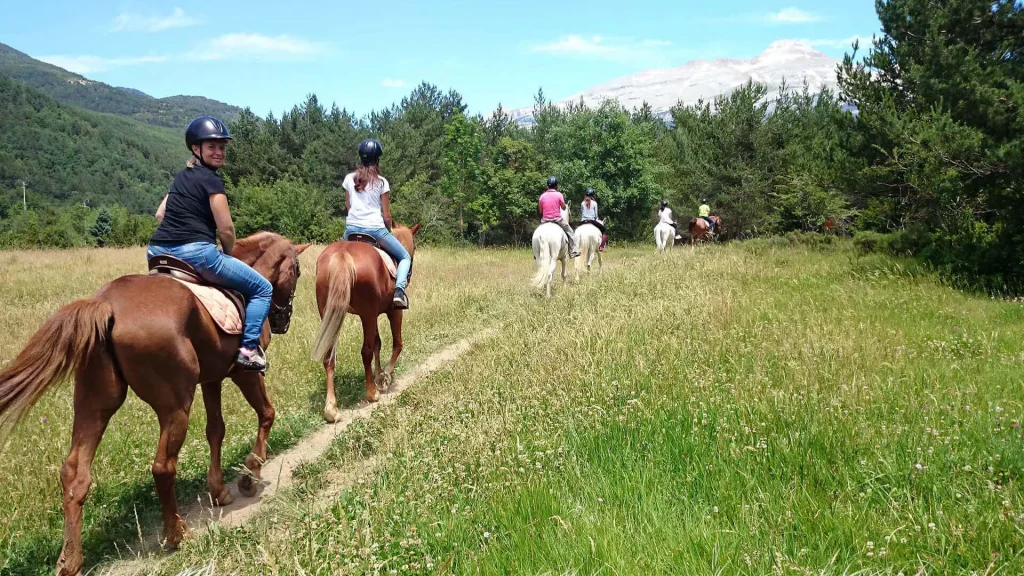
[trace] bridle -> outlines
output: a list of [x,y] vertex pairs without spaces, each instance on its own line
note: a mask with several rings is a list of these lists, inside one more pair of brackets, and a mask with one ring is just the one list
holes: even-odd
[[293,302],[297,288],[300,271],[298,256],[294,248],[291,248],[293,267],[293,275],[295,279],[295,285],[291,291],[286,304],[282,306],[278,304],[271,297],[271,309],[268,316],[271,332],[273,334],[286,334],[290,326],[291,317],[293,312]]

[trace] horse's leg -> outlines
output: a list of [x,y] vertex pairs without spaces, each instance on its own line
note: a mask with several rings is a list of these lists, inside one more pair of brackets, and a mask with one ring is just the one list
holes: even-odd
[[387,366],[384,371],[379,373],[382,386],[386,391],[393,384],[393,373],[396,366],[397,360],[403,349],[404,344],[402,335],[403,311],[393,309],[387,313],[392,336],[392,353]]
[[374,343],[377,336],[377,320],[376,316],[362,316],[363,336],[363,342],[361,350],[361,355],[364,367],[366,396],[365,397],[368,402],[376,402],[379,398],[379,393],[374,382],[373,368],[372,366]]
[[382,344],[379,328],[378,328],[374,343],[374,361],[375,383],[379,389],[383,389],[387,388],[380,383],[380,379],[384,371],[381,364],[380,355]]
[[180,514],[176,497],[175,487],[178,455],[187,433],[190,409],[193,398],[189,396],[183,405],[166,410],[158,410],[157,414],[161,429],[157,453],[151,469],[154,478],[164,520],[163,536],[165,545],[170,549],[176,549],[185,535],[186,526]]
[[75,377],[73,434],[70,452],[60,471],[60,478],[63,489],[64,529],[64,541],[56,572],[58,576],[75,576],[81,574],[83,562],[81,533],[83,508],[91,483],[91,465],[100,441],[110,419],[123,403],[127,393],[127,384],[116,375],[109,357],[105,353],[95,357],[89,366],[83,368]]
[[220,381],[202,383],[202,391],[207,420],[206,435],[210,449],[210,465],[208,471],[207,482],[210,498],[215,506],[226,506],[234,500],[223,481],[223,472],[221,460],[222,443],[225,436],[225,425],[223,420],[221,399],[222,385]]
[[329,423],[333,423],[337,421],[339,416],[335,391],[334,380],[336,360],[336,344],[330,351],[323,363],[326,374],[326,396],[323,414],[324,419]]
[[275,419],[275,411],[269,400],[266,389],[264,376],[259,373],[236,370],[232,374],[232,379],[238,387],[247,401],[257,414],[258,420],[258,429],[252,452],[247,456],[245,466],[249,473],[238,477],[238,486],[241,493],[248,498],[256,494],[256,485],[254,481],[260,479],[262,466],[267,459],[267,442],[269,434]]

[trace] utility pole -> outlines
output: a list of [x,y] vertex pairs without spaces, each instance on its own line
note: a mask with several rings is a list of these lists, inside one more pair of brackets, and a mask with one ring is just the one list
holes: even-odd
[[23,192],[23,211],[27,211],[27,205],[26,186],[26,182],[23,180],[18,180],[21,184]]

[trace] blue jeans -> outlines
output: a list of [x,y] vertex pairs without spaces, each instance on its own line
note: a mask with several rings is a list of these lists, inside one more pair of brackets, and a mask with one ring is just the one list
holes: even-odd
[[175,257],[191,265],[202,278],[209,283],[238,291],[246,298],[246,314],[242,342],[242,347],[254,349],[258,346],[263,325],[269,313],[273,288],[270,282],[245,263],[220,251],[215,244],[204,242],[197,242],[179,246],[169,247],[150,245],[147,250],[147,258],[162,255]]
[[347,225],[344,235],[345,240],[353,233],[368,235],[377,240],[383,250],[398,260],[396,276],[396,290],[405,290],[407,286],[409,273],[411,268],[411,256],[402,244],[385,228],[373,229]]

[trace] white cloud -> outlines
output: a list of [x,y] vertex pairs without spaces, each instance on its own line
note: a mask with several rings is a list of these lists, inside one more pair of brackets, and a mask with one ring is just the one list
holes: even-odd
[[309,58],[324,53],[328,46],[324,43],[307,41],[287,35],[269,36],[251,33],[224,34],[203,45],[202,50],[189,53],[186,58],[193,60],[217,60],[243,58],[252,58],[266,60],[289,60]]
[[174,9],[170,15],[164,16],[129,13],[121,13],[115,18],[112,29],[114,31],[135,31],[156,32],[176,28],[190,27],[199,24],[198,20],[186,15],[183,9],[179,7]]
[[408,85],[404,80],[400,79],[385,79],[381,82],[381,86],[385,88],[404,88]]
[[84,75],[103,72],[121,67],[170,61],[206,61],[247,59],[270,60],[288,60],[307,59],[321,54],[327,50],[328,44],[308,41],[284,35],[271,37],[258,34],[249,34],[239,33],[223,35],[203,45],[202,51],[189,52],[181,56],[170,56],[164,55],[133,57],[104,57],[89,55],[61,55],[43,56],[38,59],[71,71]]
[[671,42],[651,39],[638,41],[626,39],[609,39],[598,36],[585,37],[580,35],[568,35],[552,43],[532,46],[529,51],[553,54],[561,56],[595,59],[613,61],[648,60],[663,57],[666,49],[671,46]]
[[855,35],[847,38],[839,39],[804,39],[795,41],[811,47],[818,48],[850,49],[855,41],[859,41],[861,50],[871,46],[871,36]]
[[165,61],[166,56],[120,57],[111,58],[86,55],[77,56],[59,55],[38,57],[40,60],[79,74],[89,74],[107,71],[116,68]]
[[765,20],[774,24],[791,24],[819,22],[822,18],[795,7],[790,7],[782,9],[778,12],[770,13],[765,15]]

